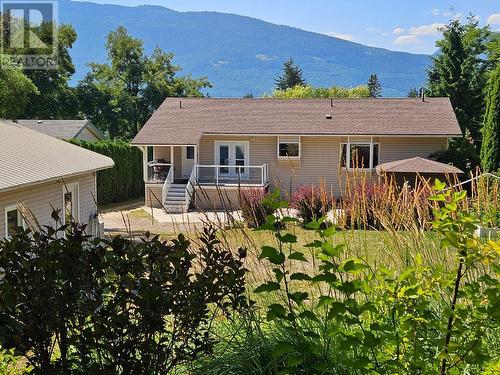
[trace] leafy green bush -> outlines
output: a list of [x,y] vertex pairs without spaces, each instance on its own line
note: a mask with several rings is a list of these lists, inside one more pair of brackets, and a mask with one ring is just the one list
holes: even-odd
[[[375,271],[363,258],[346,256],[344,243],[333,240],[337,232],[334,226],[324,227],[324,217],[313,221],[307,225],[317,231],[319,238],[305,246],[314,250],[320,262],[319,272],[312,275],[298,271],[305,269],[293,264],[307,261],[305,254],[296,248],[297,237],[276,223],[290,223],[296,219],[270,216],[267,223],[257,229],[273,232],[276,242],[275,246],[263,246],[259,259],[267,259],[273,268],[273,276],[254,290],[255,294],[265,293],[276,296],[267,305],[267,320],[290,333],[290,337],[275,342],[273,357],[287,364],[283,372],[290,373],[422,373],[459,374],[466,368],[480,371],[497,355],[498,348],[487,338],[498,333],[500,291],[498,281],[494,276],[498,269],[499,242],[484,242],[473,236],[479,222],[475,216],[459,209],[466,196],[465,192],[442,192],[445,186],[437,181],[435,188],[438,193],[430,199],[439,203],[432,229],[442,235],[442,247],[455,250],[455,262],[450,271],[426,266],[418,255],[416,262],[399,273],[383,267]],[[310,284],[320,295],[309,295],[304,286]],[[331,356],[340,347],[341,353],[332,366]],[[282,206],[284,202],[275,202],[276,206]]]
[[143,153],[136,147],[132,146],[128,143],[123,141],[112,141],[108,140],[97,142],[90,142],[78,140],[69,141],[79,146],[112,158],[115,164],[113,168],[97,172],[97,196],[99,204],[105,204],[121,202],[130,199],[140,197],[144,195],[143,169]]
[[2,348],[0,344],[0,374],[5,375],[21,375],[30,373],[30,368],[24,367],[21,363],[21,357],[16,355],[13,349],[7,350]]
[[[213,229],[207,227],[199,237],[199,249],[191,250],[191,243],[181,235],[170,242],[161,242],[158,236],[148,236],[137,243],[118,237],[108,241],[92,239],[85,235],[84,226],[73,223],[48,229],[42,233],[19,232],[10,238],[0,241],[0,269],[4,276],[0,283],[0,320],[3,324],[0,334],[0,343],[12,343],[26,358],[38,374],[170,374],[175,368],[210,352],[216,340],[212,333],[213,321],[244,308],[248,305],[244,296],[246,270],[242,265],[247,252],[241,249],[236,256],[221,246]],[[55,212],[54,221],[61,222]]]

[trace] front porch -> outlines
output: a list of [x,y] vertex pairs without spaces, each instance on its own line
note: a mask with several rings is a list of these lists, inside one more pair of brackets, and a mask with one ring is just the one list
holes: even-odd
[[[226,189],[233,190],[242,187],[266,188],[269,183],[269,172],[267,164],[257,165],[248,165],[249,158],[246,150],[235,149],[235,157],[231,158],[229,153],[218,158],[221,164],[205,164],[199,163],[198,145],[153,145],[141,147],[143,154],[143,161],[144,179],[146,191],[146,205],[153,207],[162,207],[169,213],[187,212],[196,198],[197,192],[208,190]],[[208,203],[203,199],[205,205]],[[207,194],[203,194],[206,198]]]

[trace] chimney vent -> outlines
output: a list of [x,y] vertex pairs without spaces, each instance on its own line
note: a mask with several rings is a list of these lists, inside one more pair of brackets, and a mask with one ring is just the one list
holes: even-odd
[[327,119],[332,119],[333,118],[332,114],[326,114],[325,117]]
[[37,120],[37,121],[38,124],[42,124],[44,122],[41,120]]
[[179,100],[179,108],[182,109],[182,102],[183,101]]
[[424,101],[425,103],[425,90],[422,86],[420,90],[420,95],[423,103]]

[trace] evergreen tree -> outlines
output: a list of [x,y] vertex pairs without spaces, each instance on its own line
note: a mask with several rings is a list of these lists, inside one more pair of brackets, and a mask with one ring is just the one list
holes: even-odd
[[382,96],[381,91],[382,93],[382,88],[380,83],[376,74],[371,74],[369,79],[367,83],[370,93],[370,97],[376,98]]
[[301,86],[305,85],[305,81],[303,78],[303,73],[301,69],[300,69],[298,65],[294,65],[293,59],[289,58],[285,63],[282,71],[282,75],[278,77],[275,81],[276,87],[279,90],[285,90],[297,86]]
[[462,131],[465,135],[466,130],[470,131],[472,138],[476,145],[480,137],[480,131],[484,107],[484,98],[483,91],[486,84],[486,71],[488,64],[484,57],[486,49],[486,42],[490,35],[488,27],[479,28],[477,19],[471,16],[466,24],[462,24],[459,19],[455,19],[443,28],[443,38],[437,41],[436,45],[440,50],[439,54],[433,58],[433,63],[428,72],[428,95],[436,97],[449,97]]
[[419,93],[417,89],[415,88],[411,88],[407,94],[407,97],[412,97],[410,98],[418,97],[419,95]]
[[484,172],[495,172],[500,170],[500,64],[498,64],[494,71],[491,72],[490,78],[488,84],[486,103],[486,111],[484,121],[484,126],[482,132],[483,137],[481,151],[481,167]]

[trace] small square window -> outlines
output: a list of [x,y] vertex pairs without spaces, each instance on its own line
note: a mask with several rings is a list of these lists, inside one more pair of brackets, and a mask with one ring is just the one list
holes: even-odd
[[284,158],[290,157],[291,158],[298,158],[300,155],[300,144],[298,143],[281,143],[280,141],[279,145],[279,149],[278,156]]

